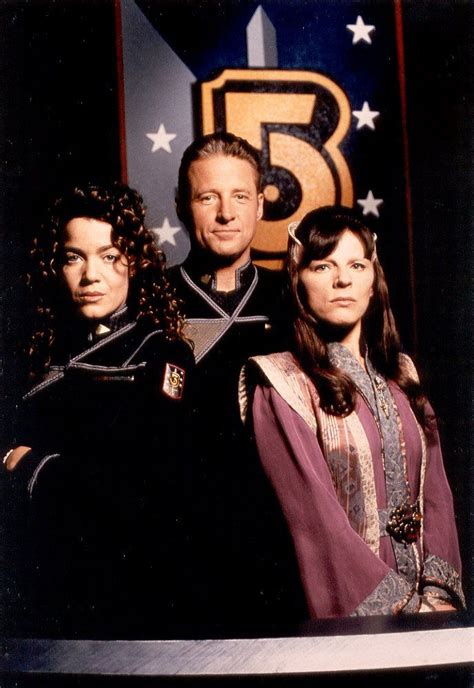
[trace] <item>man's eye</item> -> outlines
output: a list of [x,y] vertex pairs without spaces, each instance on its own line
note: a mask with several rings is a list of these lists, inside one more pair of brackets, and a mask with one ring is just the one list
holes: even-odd
[[248,199],[248,195],[243,193],[238,193],[240,194],[236,194],[236,199],[239,200],[246,200]]
[[103,257],[104,259],[104,261],[110,263],[114,263],[118,260],[119,256],[115,254],[107,254]]
[[200,197],[202,198],[200,199],[203,204],[210,204],[214,200],[214,196],[210,195],[205,195]]

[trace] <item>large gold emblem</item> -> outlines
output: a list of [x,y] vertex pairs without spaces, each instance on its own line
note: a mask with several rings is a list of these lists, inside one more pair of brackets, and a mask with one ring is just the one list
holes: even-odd
[[217,78],[201,83],[201,121],[203,134],[219,131],[228,131],[243,137],[261,151],[263,166],[264,216],[260,221],[252,247],[257,262],[272,267],[280,266],[287,247],[287,228],[289,223],[300,219],[309,210],[326,205],[342,204],[353,206],[353,187],[350,172],[340,146],[350,126],[351,116],[349,101],[343,90],[328,77],[312,71],[257,69],[226,69]]

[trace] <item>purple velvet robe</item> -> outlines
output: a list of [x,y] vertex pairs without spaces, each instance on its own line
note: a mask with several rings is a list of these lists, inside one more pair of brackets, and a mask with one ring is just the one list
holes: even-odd
[[[437,430],[428,438],[424,488],[423,545],[417,544],[421,571],[415,588],[398,571],[391,538],[381,530],[378,556],[353,529],[334,487],[332,476],[317,435],[301,417],[272,386],[261,384],[256,387],[253,402],[253,417],[255,436],[262,463],[280,501],[293,541],[309,611],[311,618],[415,612],[419,611],[424,591],[434,591],[460,608],[464,605],[460,580],[461,566],[451,492],[446,478]],[[406,466],[411,500],[415,501],[419,495],[422,446],[419,430],[407,398],[394,383],[389,384],[397,408],[406,454]],[[358,395],[355,411],[366,435],[372,457],[374,482],[378,509],[387,508],[386,484],[379,431],[372,411],[362,395]]]

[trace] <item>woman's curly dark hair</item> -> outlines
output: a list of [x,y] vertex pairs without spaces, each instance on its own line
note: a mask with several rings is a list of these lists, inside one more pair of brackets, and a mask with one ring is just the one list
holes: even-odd
[[131,317],[140,320],[145,320],[163,329],[166,337],[172,340],[181,338],[183,321],[175,294],[166,276],[166,259],[164,254],[155,244],[152,234],[145,227],[145,209],[140,194],[123,183],[114,182],[108,186],[91,184],[75,187],[55,200],[39,233],[34,238],[30,254],[32,265],[27,279],[36,301],[34,316],[35,321],[29,349],[30,369],[34,377],[47,371],[51,362],[51,353],[61,318],[64,312],[64,293],[59,284],[59,268],[62,257],[62,238],[65,227],[72,218],[83,217],[108,222],[112,227],[112,243],[127,259],[129,267],[129,290],[127,302]]

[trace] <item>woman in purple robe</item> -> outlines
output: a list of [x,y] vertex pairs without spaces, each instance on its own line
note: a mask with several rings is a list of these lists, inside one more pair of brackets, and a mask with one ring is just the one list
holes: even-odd
[[350,208],[326,207],[308,213],[300,223],[290,226],[289,259],[290,294],[293,306],[294,350],[250,359],[243,371],[242,408],[245,417],[249,395],[253,394],[252,416],[254,432],[262,463],[279,499],[293,540],[310,618],[409,613],[461,609],[465,606],[461,583],[461,567],[451,492],[445,475],[435,418],[419,383],[414,365],[401,349],[383,271],[376,254],[376,237]]

